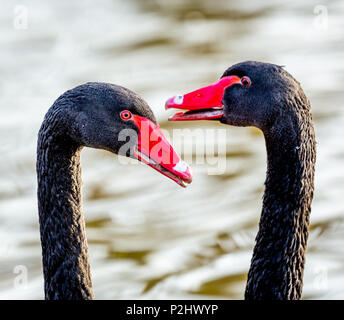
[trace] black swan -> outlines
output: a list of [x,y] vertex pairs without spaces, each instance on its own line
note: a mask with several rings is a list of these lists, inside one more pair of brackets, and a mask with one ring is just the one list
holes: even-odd
[[176,108],[189,110],[185,112],[180,112],[171,117],[171,121],[200,120],[217,120],[225,124],[237,126],[256,126],[263,132],[267,151],[267,172],[261,217],[245,292],[245,299],[301,299],[306,246],[309,229],[311,206],[314,188],[314,171],[316,155],[315,138],[309,101],[298,82],[282,67],[272,64],[250,61],[236,64],[227,69],[218,82],[185,95],[172,97],[166,103],[166,108]]
[[84,219],[81,208],[81,177],[80,154],[83,146],[103,149],[115,153],[138,159],[152,167],[184,187],[192,181],[191,170],[187,164],[181,160],[163,135],[148,104],[133,92],[123,87],[104,83],[86,83],[64,93],[56,100],[47,113],[39,131],[37,153],[38,204],[43,263],[45,299],[93,299],[93,294]]

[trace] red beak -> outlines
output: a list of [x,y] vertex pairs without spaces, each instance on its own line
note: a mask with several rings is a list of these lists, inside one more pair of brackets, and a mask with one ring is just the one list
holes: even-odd
[[211,120],[223,118],[223,107],[222,100],[224,92],[227,87],[240,82],[240,78],[236,76],[228,76],[222,78],[217,82],[208,86],[199,89],[181,96],[175,96],[167,100],[165,107],[166,109],[173,108],[189,110],[185,112],[180,112],[169,118],[170,121],[206,120]]
[[139,130],[138,144],[136,149],[134,152],[135,157],[176,182],[183,187],[192,182],[192,172],[188,164],[181,160],[161,131],[160,127],[148,119],[144,117],[133,115],[131,120],[135,123]]

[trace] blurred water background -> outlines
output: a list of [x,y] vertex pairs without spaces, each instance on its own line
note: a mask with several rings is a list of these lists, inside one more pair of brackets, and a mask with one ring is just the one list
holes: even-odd
[[[312,103],[317,140],[316,188],[311,219],[312,224],[307,254],[304,284],[304,299],[344,299],[344,140],[343,84],[344,80],[344,1],[326,1],[262,1],[130,0],[85,0],[23,1],[2,0],[0,15],[0,299],[43,299],[43,286],[36,195],[35,157],[37,133],[45,112],[57,97],[66,90],[88,81],[103,81],[123,85],[142,95],[152,107],[162,127],[172,134],[172,128],[226,129],[227,139],[196,134],[194,138],[226,150],[221,159],[227,165],[222,175],[209,175],[210,162],[192,163],[195,181],[185,190],[143,164],[128,166],[119,162],[116,156],[97,150],[84,150],[82,154],[84,205],[95,296],[99,299],[183,298],[242,298],[259,220],[266,166],[266,157],[263,136],[251,128],[236,128],[210,122],[168,123],[167,118],[173,111],[164,111],[164,100],[175,94],[184,93],[217,80],[225,69],[235,63],[246,60],[259,60],[283,65],[303,86]],[[195,143],[191,138],[173,142],[189,160],[194,159],[198,151],[191,146]]]

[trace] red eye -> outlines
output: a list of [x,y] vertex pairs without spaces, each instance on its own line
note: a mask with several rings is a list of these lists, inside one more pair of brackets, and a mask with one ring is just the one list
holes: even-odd
[[132,118],[132,115],[130,111],[126,110],[125,110],[121,112],[120,115],[122,119],[126,121]]
[[249,77],[245,76],[241,78],[241,82],[243,86],[247,87],[251,85],[251,81]]

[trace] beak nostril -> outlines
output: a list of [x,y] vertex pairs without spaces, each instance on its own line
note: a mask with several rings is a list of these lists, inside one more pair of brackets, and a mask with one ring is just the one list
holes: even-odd
[[182,104],[183,102],[183,98],[185,98],[181,95],[177,96],[176,95],[173,101],[175,104]]

